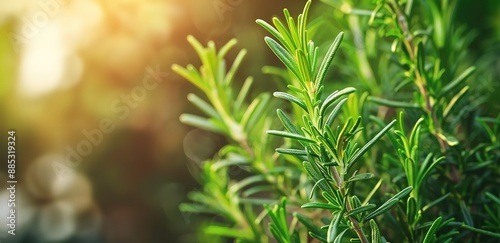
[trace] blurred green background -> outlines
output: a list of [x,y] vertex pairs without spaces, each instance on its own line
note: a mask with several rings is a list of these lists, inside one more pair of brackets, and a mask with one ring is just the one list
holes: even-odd
[[[7,131],[13,128],[16,132],[17,220],[16,237],[8,236],[5,224],[0,224],[0,239],[15,242],[194,242],[196,227],[203,216],[180,214],[178,207],[188,191],[199,188],[195,178],[199,164],[209,157],[225,142],[222,138],[181,124],[178,119],[181,112],[199,113],[185,101],[188,92],[197,92],[190,84],[171,72],[170,67],[174,62],[184,66],[189,63],[200,64],[195,53],[186,41],[186,35],[192,34],[203,43],[213,39],[219,47],[233,37],[239,40],[238,48],[245,48],[249,51],[240,76],[253,75],[260,90],[274,90],[275,85],[271,78],[262,74],[262,65],[280,65],[262,40],[266,33],[254,23],[257,18],[268,20],[277,15],[286,7],[294,14],[299,13],[305,1],[219,0],[20,0],[0,2],[0,63],[1,139],[0,146],[6,154]],[[479,55],[485,45],[499,45],[490,38],[500,36],[500,13],[498,1],[484,1],[462,0],[459,5],[459,21],[480,32],[473,47]],[[0,192],[0,220],[6,220],[8,191],[4,190]],[[318,1],[314,2],[315,12],[335,11]],[[7,181],[7,164],[2,161],[0,180]]]

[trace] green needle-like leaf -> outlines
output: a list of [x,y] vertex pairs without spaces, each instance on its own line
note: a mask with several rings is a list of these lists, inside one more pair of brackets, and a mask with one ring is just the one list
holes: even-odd
[[394,195],[394,196],[390,198],[393,199],[391,198],[396,198],[400,199],[408,195],[413,189],[413,187],[409,186],[407,187]]
[[247,97],[248,93],[253,82],[253,78],[251,77],[247,77],[234,103],[234,111],[240,111],[244,102]]
[[443,112],[443,117],[445,117],[445,118],[449,115],[451,110],[454,106],[464,95],[468,90],[469,88],[469,86],[465,86],[450,100],[448,104],[445,108]]
[[334,108],[330,113],[327,118],[325,122],[325,126],[330,127],[334,124],[333,123],[337,116],[343,106],[347,101],[347,98],[345,98],[341,100],[340,101]]
[[387,211],[391,208],[398,203],[399,200],[409,194],[413,189],[411,186],[409,186],[398,193],[392,197],[384,203],[378,208],[374,211],[366,216],[364,220],[365,222]]
[[180,75],[184,78],[191,82],[193,84],[198,88],[206,93],[207,93],[209,89],[208,85],[203,79],[200,75],[199,73],[191,64],[186,67],[188,68],[184,68],[179,65],[175,64],[172,65],[172,70]]
[[296,97],[290,94],[283,92],[274,92],[273,94],[275,97],[283,99],[291,102],[296,104],[300,107],[307,112],[308,111],[306,105],[303,101]]
[[282,122],[282,123],[287,130],[292,133],[296,134],[300,134],[298,129],[297,129],[293,123],[286,115],[281,109],[277,109],[277,113],[279,118]]
[[256,23],[260,25],[270,33],[283,44],[287,43],[286,42],[286,41],[283,37],[281,33],[275,28],[263,20],[259,19],[255,21],[257,22]]
[[433,162],[429,165],[428,166],[428,161],[431,161],[431,158],[432,154],[429,154],[424,161],[417,175],[416,181],[416,185],[421,185],[425,179],[435,166],[445,159],[445,157],[443,156],[439,158],[435,159],[433,159]]
[[342,239],[345,233],[346,233],[348,229],[349,228],[345,229],[335,237],[334,243],[342,243]]
[[245,187],[255,183],[264,182],[265,180],[265,176],[263,175],[258,174],[256,175],[251,176],[239,181],[238,183],[231,185],[231,186],[228,191],[231,194],[237,193],[238,192]]
[[442,221],[442,217],[440,215],[432,224],[428,231],[427,232],[423,241],[423,243],[430,243],[435,241],[436,237],[436,233],[439,228]]
[[225,226],[212,224],[205,227],[204,230],[205,233],[210,234],[219,235],[234,238],[244,239],[248,240],[252,240],[252,239],[249,235],[248,237],[248,232],[242,231],[239,229],[237,229]]
[[341,220],[343,216],[343,211],[341,211],[333,217],[329,226],[327,234],[327,242],[329,243],[333,243],[338,234],[339,226]]
[[298,156],[307,156],[307,152],[304,150],[292,149],[282,148],[278,148],[277,147],[276,152],[283,154],[286,154]]
[[417,215],[417,208],[416,201],[414,197],[410,196],[407,201],[407,209],[406,211],[408,219],[408,223],[411,225],[413,225],[415,221],[415,219]]
[[379,215],[382,214],[387,211],[391,208],[396,204],[398,203],[399,199],[395,198],[391,198],[374,211],[366,216],[364,221],[366,222],[367,221],[374,218]]
[[241,123],[241,125],[245,130],[249,135],[253,130],[256,125],[264,115],[267,110],[265,109],[268,107],[270,100],[270,95],[267,93],[262,93],[260,96],[255,99],[254,100],[246,111],[242,118]]
[[377,104],[395,108],[404,108],[417,109],[421,108],[419,105],[412,103],[403,102],[399,101],[394,101],[381,98],[372,96],[371,96],[366,99]]
[[491,231],[480,229],[464,224],[462,224],[461,227],[478,233],[486,235],[497,238],[500,238],[500,233],[496,233]]
[[196,95],[192,93],[189,93],[187,97],[189,101],[199,108],[201,110],[207,115],[213,118],[220,119],[222,119],[221,118],[219,114],[212,106]]
[[265,37],[265,41],[268,45],[270,48],[283,63],[288,69],[297,79],[302,80],[300,74],[299,69],[296,63],[293,58],[288,51],[287,51],[279,44],[273,39],[268,37]]
[[287,132],[274,130],[270,130],[266,133],[273,135],[290,138],[300,141],[306,142],[309,143],[315,143],[315,141],[311,139],[298,134],[295,134]]
[[350,157],[348,163],[348,168],[347,170],[356,162],[358,158],[362,156],[366,151],[374,145],[376,141],[377,141],[393,126],[396,121],[397,120],[394,120],[386,126],[366,144],[353,156],[351,158]]
[[229,86],[230,86],[233,80],[237,70],[238,70],[247,52],[247,51],[243,49],[243,50],[240,51],[234,60],[232,65],[226,75],[225,73],[224,81],[224,85]]
[[309,202],[302,205],[301,208],[315,208],[319,209],[336,210],[334,211],[340,210],[340,207],[331,204],[319,202]]
[[368,180],[374,178],[374,175],[371,173],[364,173],[362,174],[358,174],[353,176],[346,181],[346,183],[354,182],[355,181]]
[[222,60],[230,50],[231,49],[237,44],[237,40],[233,38],[229,41],[222,47],[220,49],[218,53],[218,58]]
[[340,91],[336,91],[329,95],[325,100],[321,106],[320,111],[320,113],[323,117],[327,108],[329,107],[342,96],[347,95],[356,91],[356,89],[351,87],[349,87]]
[[471,75],[475,72],[476,68],[473,66],[471,67],[470,67],[463,72],[456,78],[445,86],[443,88],[440,95],[443,96],[445,95],[456,87],[464,81]]
[[382,240],[379,229],[376,223],[372,218],[369,222],[371,230],[371,242],[374,243],[382,243]]
[[198,116],[189,114],[182,114],[180,117],[180,121],[186,124],[200,128],[209,131],[215,132],[217,133],[228,134],[227,128],[219,126],[212,122],[208,119]]
[[375,208],[376,208],[376,205],[374,204],[368,204],[354,209],[346,213],[346,216],[351,216],[366,212]]
[[321,63],[320,67],[318,71],[314,82],[316,87],[320,87],[324,82],[327,72],[336,53],[342,41],[343,37],[343,32],[340,32],[337,36],[334,41],[331,45],[325,57]]
[[424,212],[443,201],[451,195],[451,193],[448,193],[444,195],[437,199],[422,207],[422,212]]

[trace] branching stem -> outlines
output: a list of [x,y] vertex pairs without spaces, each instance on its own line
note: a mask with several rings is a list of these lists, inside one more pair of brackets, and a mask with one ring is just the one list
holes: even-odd
[[[418,68],[414,68],[415,78],[415,83],[425,100],[425,104],[424,111],[429,114],[431,118],[434,125],[434,128],[432,132],[439,142],[440,148],[442,152],[446,152],[447,146],[446,142],[441,137],[437,135],[441,130],[440,122],[437,117],[432,103],[431,98],[426,87],[423,77]],[[414,63],[418,63],[417,57],[415,51],[415,45],[413,37],[408,27],[408,23],[406,17],[401,11],[398,5],[395,1],[389,1],[390,4],[396,14],[399,27],[403,32],[404,36],[403,42],[406,49],[409,54],[410,58]]]

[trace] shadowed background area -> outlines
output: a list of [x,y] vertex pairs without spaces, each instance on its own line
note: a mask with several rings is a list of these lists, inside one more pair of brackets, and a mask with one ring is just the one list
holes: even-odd
[[[0,58],[1,144],[2,151],[6,151],[7,131],[16,130],[16,178],[18,182],[16,190],[16,237],[7,235],[8,191],[0,190],[0,239],[8,238],[7,242],[195,242],[196,226],[201,216],[180,214],[178,207],[188,191],[199,188],[194,176],[200,163],[211,156],[225,141],[218,136],[183,125],[177,119],[183,112],[200,113],[185,101],[188,92],[196,92],[193,87],[170,70],[172,63],[200,65],[198,59],[186,40],[188,34],[193,35],[203,43],[213,39],[219,47],[233,37],[239,40],[238,48],[246,48],[249,53],[240,72],[242,78],[252,74],[259,89],[273,90],[275,84],[261,72],[261,66],[271,64],[279,65],[263,41],[265,33],[254,21],[258,18],[269,20],[287,7],[295,14],[300,11],[305,1],[195,0],[39,0],[17,0],[0,2]],[[475,5],[474,9],[487,9],[487,14],[478,10],[460,18],[487,35],[500,35],[498,7],[490,8],[486,0],[482,7]],[[0,180],[7,181],[7,165],[2,163]],[[460,11],[465,12],[474,1],[462,1]],[[230,59],[236,55],[237,50],[230,52]]]

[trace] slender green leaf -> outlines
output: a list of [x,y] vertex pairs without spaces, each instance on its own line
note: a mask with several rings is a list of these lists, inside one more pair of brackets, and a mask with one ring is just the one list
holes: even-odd
[[283,92],[274,92],[273,94],[275,97],[290,101],[291,102],[296,104],[300,107],[307,112],[307,108],[305,102],[296,97],[290,94]]
[[[315,181],[324,181],[324,179],[321,174],[311,163],[312,162],[304,161],[303,164],[304,168],[313,179]],[[327,191],[329,187],[325,187],[325,184],[319,184],[319,185],[323,191]]]
[[[420,137],[421,125],[424,121],[424,118],[419,118],[415,124],[411,133],[410,132],[409,143],[412,144],[414,146],[419,146],[420,142]],[[412,158],[414,157],[412,156],[411,156]]]
[[236,72],[240,66],[247,52],[244,48],[243,50],[240,51],[234,60],[232,65],[228,72],[227,73],[224,79],[224,85],[229,86],[230,86],[233,80],[236,73]]
[[353,165],[355,161],[365,153],[368,149],[374,145],[376,141],[377,141],[393,126],[396,121],[397,120],[394,120],[386,126],[366,144],[354,155],[350,158],[349,158],[347,171]]
[[376,192],[380,187],[382,184],[383,180],[381,179],[379,179],[379,180],[376,185],[375,185],[362,203],[362,205],[364,205],[368,203]]
[[459,144],[459,142],[457,138],[450,134],[442,132],[438,132],[436,135],[441,139],[445,141],[449,146],[455,146]]
[[311,74],[310,65],[308,61],[308,59],[304,51],[300,49],[299,49],[295,52],[296,54],[295,55],[297,58],[298,67],[302,78],[306,81],[311,80]]
[[402,108],[417,109],[421,108],[419,105],[412,103],[403,102],[399,101],[394,101],[381,98],[372,96],[371,96],[367,98],[368,101],[381,105],[383,105],[389,107],[398,108]]
[[179,209],[181,212],[188,213],[215,213],[215,211],[205,205],[198,204],[192,203],[182,203],[179,205]]
[[423,241],[423,243],[429,243],[434,242],[434,240],[436,237],[436,233],[440,226],[442,219],[441,215],[440,217],[439,217],[435,220],[434,221],[431,226],[427,232]]
[[353,176],[346,181],[346,183],[354,182],[355,181],[368,180],[374,178],[374,175],[371,173],[361,173],[363,174],[358,174]]
[[255,186],[248,189],[243,192],[242,195],[244,197],[249,197],[255,194],[259,193],[263,193],[263,192],[267,193],[272,192],[274,191],[274,187],[269,185],[264,185],[260,186]]
[[180,117],[180,121],[186,124],[200,128],[205,130],[210,131],[217,133],[227,134],[227,128],[219,126],[207,119],[202,117],[190,114],[182,114]]
[[453,97],[449,102],[447,106],[445,108],[443,112],[443,117],[445,117],[446,118],[449,114],[454,105],[461,99],[468,90],[469,88],[469,86],[465,86],[455,95]]
[[321,178],[320,180],[316,181],[312,188],[311,189],[310,193],[308,198],[311,199],[312,199],[313,196],[315,191],[316,187],[322,183],[326,183],[324,182],[328,183],[327,182],[325,178]]
[[497,238],[500,238],[500,233],[497,233],[486,230],[476,228],[468,225],[464,223],[464,224],[461,225],[461,227],[478,233],[486,235]]
[[240,229],[224,226],[220,225],[210,224],[203,228],[203,229],[206,234],[210,234],[224,236],[232,238],[244,239],[248,240],[252,240],[251,236],[245,231],[243,231]]
[[459,204],[461,212],[463,216],[465,222],[464,223],[473,227],[474,226],[474,222],[471,215],[469,210],[465,204],[466,203],[462,200],[460,200]]
[[[258,101],[257,105],[256,105],[254,110],[251,103],[250,107],[247,110],[242,119],[241,124],[241,125],[245,130],[250,135],[256,125],[261,119],[268,110],[267,110],[269,106],[270,100],[270,95],[267,93],[261,93],[261,95],[253,101]],[[250,112],[248,118],[248,120],[245,120],[246,116],[245,116],[247,112]]]
[[265,37],[265,41],[271,49],[276,55],[285,65],[288,69],[297,79],[302,80],[299,72],[297,64],[295,62],[293,57],[279,44],[273,39],[268,37]]
[[476,68],[473,66],[471,66],[463,72],[456,78],[445,86],[443,88],[440,95],[443,96],[452,90],[464,81],[471,75],[475,72]]
[[[421,185],[424,181],[425,179],[435,166],[437,166],[440,162],[444,160],[446,158],[443,156],[441,157],[433,160],[433,162],[428,167],[427,164],[429,163],[423,163],[417,177],[416,181],[417,185]],[[426,162],[431,160],[429,155],[424,161]],[[431,155],[433,154],[428,154]]]
[[256,23],[260,25],[270,33],[282,43],[286,43],[285,39],[283,37],[279,31],[275,28],[266,22],[266,21],[259,19],[255,21],[257,22]]
[[234,38],[229,41],[222,47],[220,49],[218,53],[218,58],[222,60],[229,51],[233,47],[237,44],[237,40]]
[[409,194],[410,194],[410,193],[413,189],[413,187],[409,186],[407,187],[394,195],[392,198],[396,198],[401,199]]
[[334,238],[336,239],[332,242],[337,243],[342,243],[342,239],[345,233],[347,232],[348,228],[345,229]]
[[407,211],[408,224],[413,225],[415,221],[417,214],[417,208],[416,201],[414,197],[410,196],[407,201],[407,208],[406,213]]
[[301,208],[311,208],[331,210],[335,210],[336,211],[341,209],[341,208],[335,205],[326,203],[318,202],[309,202],[302,205]]
[[449,192],[444,195],[433,201],[423,207],[422,208],[422,212],[424,212],[436,205],[443,201],[449,196],[452,194]]
[[247,95],[251,86],[253,82],[253,78],[251,77],[247,77],[247,79],[245,80],[243,85],[234,103],[234,111],[240,111]]
[[379,229],[376,223],[372,218],[369,222],[371,230],[371,242],[374,243],[382,243],[382,240]]
[[221,118],[219,114],[212,106],[196,95],[192,93],[189,93],[187,97],[190,102],[192,103],[206,114],[212,118],[221,119]]
[[[334,191],[328,192],[329,191],[324,191],[321,193],[324,199],[325,199],[332,204],[341,206],[340,201],[341,201],[340,198],[342,197],[338,195],[341,194],[337,192],[339,191]],[[334,197],[337,196],[337,198]],[[338,193],[335,193],[336,192]]]
[[293,149],[283,148],[278,148],[277,147],[276,152],[283,154],[286,154],[298,156],[307,156],[307,152],[304,150]]
[[333,243],[338,234],[339,226],[341,220],[343,216],[343,211],[341,211],[333,217],[329,226],[327,234],[327,242],[329,243]]
[[359,129],[358,128],[361,123],[361,116],[358,116],[358,117],[353,125],[350,129],[348,133],[349,135],[350,136],[354,134],[355,134],[361,130]]
[[300,141],[301,141],[309,143],[315,143],[315,141],[309,138],[305,137],[301,135],[291,133],[282,131],[272,130],[270,130],[266,133],[273,135],[290,138]]
[[327,118],[325,124],[327,127],[331,127],[333,123],[341,109],[344,104],[346,103],[347,99],[348,98],[345,98],[341,100],[340,101],[334,108],[330,113]]
[[317,239],[322,242],[326,242],[327,240],[325,235],[324,237],[324,235],[313,232],[310,231],[309,233],[312,237]]
[[396,194],[384,203],[378,208],[368,215],[366,216],[364,220],[365,222],[389,210],[391,208],[396,204],[397,204],[399,200],[409,194],[413,189],[411,186],[409,186]]
[[500,198],[498,197],[497,197],[491,193],[489,192],[487,192],[485,193],[486,197],[487,197],[498,205],[500,206]]
[[250,161],[248,160],[244,160],[238,159],[240,160],[232,159],[226,159],[224,160],[220,160],[212,164],[212,168],[216,171],[222,168],[231,166],[235,166],[248,165]]
[[337,166],[340,164],[334,161],[330,161],[332,162],[326,162],[321,164],[324,166]]
[[320,111],[320,113],[323,117],[327,108],[329,107],[342,96],[350,94],[356,91],[356,89],[351,87],[347,87],[349,88],[344,88],[344,89],[340,91],[336,91],[329,95],[325,100],[321,106]]
[[277,109],[277,113],[279,118],[282,122],[285,128],[290,132],[296,134],[300,134],[299,131],[293,123],[286,115],[281,109]]
[[298,48],[293,40],[293,39],[290,33],[282,22],[276,17],[275,16],[272,20],[272,21],[276,28],[283,37],[284,41],[282,43],[290,53],[292,53]]
[[241,180],[234,184],[230,186],[229,191],[228,189],[229,193],[236,193],[238,192],[245,187],[255,183],[264,182],[265,182],[265,176],[263,175],[258,174],[256,175],[250,176],[246,178]]
[[192,83],[193,84],[198,88],[206,93],[208,92],[209,88],[207,84],[200,75],[198,71],[191,65],[188,65],[187,68],[184,68],[179,65],[175,64],[173,64],[171,68],[175,72]]
[[343,32],[340,32],[335,39],[331,45],[325,57],[322,61],[321,63],[314,82],[316,87],[319,87],[323,85],[327,72],[336,53],[342,41],[343,37]]
[[347,216],[351,216],[366,212],[375,208],[376,208],[376,205],[374,204],[366,204],[368,205],[361,206],[354,209],[346,213]]

